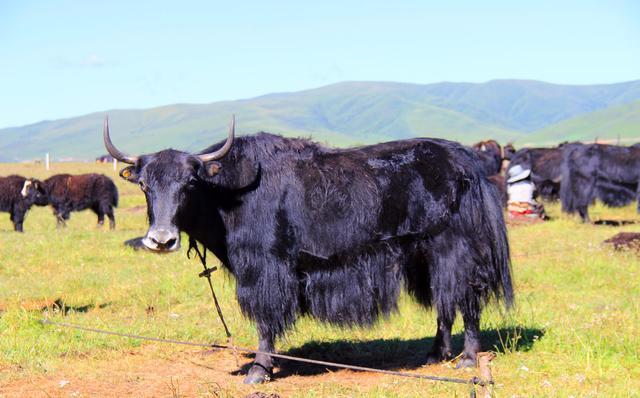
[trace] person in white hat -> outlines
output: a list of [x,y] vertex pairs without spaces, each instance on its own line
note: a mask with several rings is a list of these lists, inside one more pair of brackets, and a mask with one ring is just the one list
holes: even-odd
[[506,172],[508,177],[507,182],[508,206],[509,216],[514,217],[525,216],[533,218],[539,218],[546,219],[543,206],[535,201],[536,189],[534,184],[531,179],[531,170],[523,168],[521,165],[515,165]]

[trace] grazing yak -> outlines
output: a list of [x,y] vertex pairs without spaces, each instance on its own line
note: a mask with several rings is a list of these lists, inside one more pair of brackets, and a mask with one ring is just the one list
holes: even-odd
[[45,179],[44,184],[48,198],[48,202],[53,208],[57,221],[58,226],[65,226],[71,211],[90,209],[98,215],[98,225],[103,225],[105,215],[109,218],[111,230],[115,228],[115,220],[113,210],[118,204],[118,192],[113,180],[101,174],[84,174],[80,175],[58,174]]
[[11,175],[7,177],[0,177],[0,211],[9,212],[11,221],[14,225],[14,230],[18,232],[23,232],[23,224],[25,216],[32,205],[45,205],[47,202],[46,192],[41,181],[34,179],[28,179],[24,177],[16,175]]
[[[196,155],[170,149],[142,156],[126,156],[111,143],[107,118],[103,134],[106,149],[119,161],[133,165],[121,170],[121,177],[140,186],[147,199],[149,228],[141,243],[154,252],[169,252],[179,249],[181,230],[190,236],[190,245],[199,242],[212,252],[237,280],[237,297],[242,312],[257,324],[260,351],[273,353],[275,340],[292,327],[299,316],[304,314],[342,326],[369,325],[396,310],[398,297],[403,285],[424,307],[436,307],[438,326],[433,346],[425,362],[432,364],[452,357],[451,328],[458,310],[464,321],[464,349],[458,366],[474,366],[480,346],[479,322],[482,306],[492,297],[511,305],[513,298],[509,253],[504,220],[495,188],[487,181],[473,152],[457,143],[438,139],[413,139],[347,149],[330,149],[308,140],[288,138],[265,133],[234,139],[235,119],[231,125],[227,140]],[[258,353],[244,383],[258,383],[267,380],[273,370],[272,358]]]
[[638,201],[638,208],[640,212],[640,194],[638,190],[638,184],[640,180],[640,147],[636,146],[626,147],[622,146],[598,144],[574,144],[565,149],[565,154],[562,166],[562,185],[560,191],[562,209],[571,214],[577,212],[584,222],[589,222],[588,206],[598,199],[608,206],[617,207],[626,205],[634,200]]

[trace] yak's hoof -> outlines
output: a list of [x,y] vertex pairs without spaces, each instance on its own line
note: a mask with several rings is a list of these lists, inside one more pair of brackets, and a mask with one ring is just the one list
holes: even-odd
[[468,368],[472,368],[476,367],[476,360],[469,358],[462,357],[458,362],[456,366],[457,369]]
[[447,356],[440,353],[434,352],[430,352],[427,356],[426,361],[426,365],[432,365],[440,363],[450,358],[450,356]]
[[244,384],[261,384],[271,380],[271,372],[264,367],[255,363],[250,369],[245,379],[244,380]]

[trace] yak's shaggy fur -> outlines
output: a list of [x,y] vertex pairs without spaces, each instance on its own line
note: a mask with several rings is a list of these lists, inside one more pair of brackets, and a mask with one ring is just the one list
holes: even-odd
[[33,204],[42,204],[46,203],[46,194],[42,182],[35,179],[28,179],[24,177],[16,175],[12,175],[7,177],[0,177],[0,211],[10,213],[10,218],[14,226],[14,231],[22,232],[25,215]]
[[598,198],[608,206],[619,207],[636,200],[640,209],[640,196],[638,192],[638,184],[640,180],[640,148],[598,144],[582,145],[578,143],[565,148],[564,159],[562,165],[562,184],[560,193],[562,209],[571,214],[577,212],[585,223],[589,221],[588,207]]
[[[413,139],[343,150],[326,148],[310,141],[261,133],[255,136],[237,138],[230,151],[215,168],[218,172],[212,177],[202,171],[210,168],[193,155],[171,150],[143,156],[125,173],[130,181],[140,183],[146,192],[151,227],[173,220],[181,230],[213,252],[237,279],[237,299],[243,312],[257,324],[261,350],[273,351],[275,339],[284,335],[300,315],[307,314],[324,321],[340,325],[372,325],[380,315],[386,316],[396,309],[402,285],[426,308],[436,307],[438,315],[438,331],[428,362],[451,358],[451,327],[457,312],[461,312],[465,325],[465,346],[462,362],[465,366],[474,365],[479,348],[479,320],[482,305],[492,297],[511,303],[513,299],[508,243],[498,193],[484,175],[473,151],[453,142],[434,139]],[[248,377],[247,382],[261,381],[272,366],[271,357],[258,355]],[[154,209],[169,209],[173,205],[175,210],[162,218]],[[220,148],[220,144],[202,152]]]
[[70,212],[91,209],[98,217],[98,224],[103,225],[105,215],[110,219],[110,229],[115,228],[115,220],[113,210],[118,204],[118,192],[113,180],[101,174],[85,174],[81,175],[57,174],[44,181],[49,202],[53,208],[59,226],[64,226],[69,218]]

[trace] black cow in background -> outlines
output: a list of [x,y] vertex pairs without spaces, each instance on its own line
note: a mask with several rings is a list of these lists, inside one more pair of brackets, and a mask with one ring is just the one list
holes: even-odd
[[564,160],[562,164],[562,184],[560,192],[561,201],[563,210],[571,214],[577,212],[585,223],[589,221],[588,206],[598,199],[608,206],[617,207],[626,205],[634,200],[638,201],[638,208],[640,212],[640,195],[638,191],[638,185],[640,181],[640,147],[636,146],[629,147],[599,144],[573,144],[565,149]]
[[480,158],[482,168],[487,176],[497,175],[502,173],[503,166],[506,162],[510,161],[512,157],[516,152],[513,144],[509,143],[502,147],[500,145],[496,140],[487,140],[485,141],[481,141],[472,145],[472,147],[476,152]]
[[512,143],[507,143],[502,149],[502,155],[503,161],[510,161],[517,151]]
[[499,174],[501,170],[503,157],[501,146],[494,140],[489,140],[476,143],[472,147],[479,156],[482,169],[487,176]]
[[[495,188],[485,177],[473,152],[454,142],[436,139],[412,139],[350,149],[330,149],[305,139],[293,139],[264,133],[235,139],[233,123],[227,141],[194,155],[170,149],[136,157],[123,154],[110,142],[108,124],[105,119],[104,138],[106,148],[119,161],[133,165],[122,170],[120,176],[139,186],[146,195],[150,228],[141,243],[154,252],[176,251],[180,245],[180,230],[190,235],[190,245],[199,242],[216,255],[237,281],[236,293],[242,312],[257,324],[260,351],[274,352],[274,343],[304,314],[342,326],[369,325],[394,311],[403,285],[424,307],[436,307],[438,318],[437,333],[426,363],[435,363],[452,357],[451,328],[458,310],[464,321],[464,350],[458,366],[474,366],[480,346],[480,309],[493,296],[510,304],[513,300],[508,243],[503,215]],[[272,370],[272,358],[259,353],[244,382],[255,383],[266,381]]]
[[520,165],[525,169],[530,169],[532,180],[543,199],[553,201],[558,200],[560,195],[560,185],[562,173],[563,149],[565,145],[560,145],[559,147],[553,148],[522,148],[513,154],[509,163],[509,167]]
[[511,158],[515,150],[512,144],[508,144],[503,148],[496,140],[489,140],[476,143],[472,147],[479,158],[482,169],[487,177],[494,185],[499,192],[500,202],[503,206],[507,206],[507,194],[505,180],[502,174],[503,164]]
[[105,215],[110,219],[110,229],[115,229],[115,220],[113,208],[118,206],[118,193],[117,188],[111,179],[101,174],[86,174],[80,175],[58,174],[46,179],[44,183],[49,203],[53,207],[58,226],[66,226],[66,221],[70,216],[70,212],[91,209],[98,217],[98,225],[103,225]]
[[7,177],[0,177],[0,211],[10,213],[10,218],[14,225],[14,230],[18,232],[23,232],[23,224],[25,216],[32,205],[45,205],[47,202],[46,192],[42,182],[36,179],[28,179],[24,177],[16,175],[12,175]]

